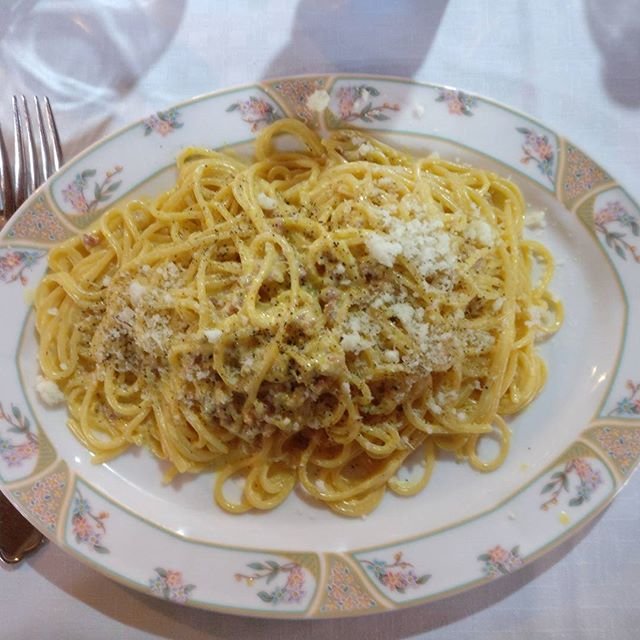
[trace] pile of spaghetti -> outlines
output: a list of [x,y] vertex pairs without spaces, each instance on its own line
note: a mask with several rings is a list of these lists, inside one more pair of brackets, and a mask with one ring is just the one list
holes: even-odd
[[[57,383],[67,399],[70,429],[100,463],[136,444],[171,462],[169,474],[216,470],[214,500],[228,512],[274,508],[297,486],[338,513],[355,516],[373,511],[387,488],[400,495],[417,494],[427,483],[439,448],[453,453],[481,471],[498,468],[508,452],[510,433],[502,417],[523,409],[542,389],[547,372],[534,344],[538,336],[555,331],[561,320],[561,306],[546,290],[553,271],[552,257],[541,244],[523,239],[524,201],[517,186],[493,173],[431,157],[413,158],[358,131],[337,131],[324,140],[300,122],[284,119],[264,129],[256,140],[255,161],[247,164],[231,154],[189,147],[177,159],[178,179],[174,187],[151,202],[134,201],[105,213],[90,232],[71,239],[50,252],[48,272],[36,295],[41,368],[46,378]],[[484,435],[500,441],[499,453],[491,460],[481,459],[476,448]],[[424,462],[405,475],[402,466],[415,449]],[[298,141],[279,151],[281,133]]]

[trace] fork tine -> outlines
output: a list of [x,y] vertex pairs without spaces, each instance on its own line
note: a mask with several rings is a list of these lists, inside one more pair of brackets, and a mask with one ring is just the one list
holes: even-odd
[[24,117],[23,122],[26,159],[27,177],[27,198],[34,191],[39,182],[38,170],[36,162],[36,152],[30,114],[25,96],[21,94],[22,110]]
[[51,149],[47,139],[42,112],[39,100],[37,96],[34,96],[34,101],[36,117],[36,121],[40,143],[40,176],[45,180],[51,175],[52,159]]
[[2,211],[6,221],[14,212],[14,200],[11,174],[7,151],[1,129],[0,130],[0,197],[2,200]]
[[51,133],[52,144],[53,166],[50,174],[59,169],[63,162],[63,156],[58,132],[48,96],[44,98],[47,122]]
[[15,180],[14,201],[14,207],[19,207],[26,198],[26,171],[23,144],[22,130],[17,96],[13,96],[12,100],[14,127],[14,176]]

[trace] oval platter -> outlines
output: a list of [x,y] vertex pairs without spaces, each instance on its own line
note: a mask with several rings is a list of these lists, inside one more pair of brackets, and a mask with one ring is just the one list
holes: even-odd
[[[352,75],[319,75],[276,79],[206,95],[156,113],[100,141],[69,162],[25,203],[0,234],[0,298],[3,309],[3,330],[0,335],[0,488],[33,524],[67,552],[122,583],[167,600],[225,612],[262,617],[311,618],[360,615],[396,609],[441,598],[509,574],[553,548],[602,511],[629,478],[640,457],[640,333],[627,330],[640,322],[640,209],[624,189],[577,147],[536,120],[495,102],[451,88],[387,77]],[[535,402],[512,421],[513,447],[504,466],[492,474],[480,474],[450,460],[440,460],[428,488],[412,499],[387,495],[378,509],[367,518],[347,520],[310,504],[298,493],[273,512],[235,516],[220,511],[212,502],[212,474],[178,479],[163,487],[161,465],[145,452],[131,451],[109,464],[97,465],[65,427],[65,409],[47,409],[36,394],[37,346],[32,307],[34,288],[46,271],[48,249],[62,240],[83,231],[109,207],[134,197],[155,195],[175,180],[174,159],[182,148],[193,145],[232,149],[246,156],[259,129],[284,116],[295,117],[324,132],[343,127],[365,128],[381,139],[419,154],[432,152],[507,174],[520,186],[531,208],[546,211],[544,228],[526,231],[549,246],[558,261],[551,289],[563,300],[567,317],[562,330],[541,348],[549,367],[549,382]],[[321,112],[310,109],[308,99],[316,91],[327,91],[329,103]]]

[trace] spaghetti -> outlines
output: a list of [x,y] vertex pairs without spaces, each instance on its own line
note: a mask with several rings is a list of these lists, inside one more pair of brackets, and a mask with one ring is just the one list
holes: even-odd
[[[416,495],[428,482],[438,450],[451,451],[482,472],[497,469],[508,453],[510,432],[503,418],[522,409],[539,393],[546,379],[546,367],[535,347],[536,337],[556,331],[562,319],[562,306],[548,291],[554,260],[543,244],[523,239],[524,201],[517,186],[493,173],[431,157],[413,158],[358,131],[339,131],[324,139],[298,121],[282,119],[264,129],[257,138],[255,161],[248,164],[229,154],[197,148],[186,149],[177,159],[177,185],[151,202],[134,201],[106,212],[88,233],[70,239],[50,252],[48,272],[36,294],[41,370],[65,393],[72,433],[102,462],[136,445],[171,463],[172,474],[216,469],[214,500],[229,512],[275,508],[297,485],[338,513],[356,517],[374,510],[387,488],[400,495]],[[496,457],[485,461],[477,452],[479,440],[488,435],[501,441]],[[403,463],[418,448],[424,460],[419,476],[403,474]],[[278,151],[276,137],[292,135],[303,150]]]

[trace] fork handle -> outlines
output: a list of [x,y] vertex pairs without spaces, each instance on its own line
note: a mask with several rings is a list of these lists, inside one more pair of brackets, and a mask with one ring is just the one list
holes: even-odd
[[34,551],[43,544],[46,538],[25,519],[0,490],[0,559],[6,563],[13,564],[20,562],[25,556]]

